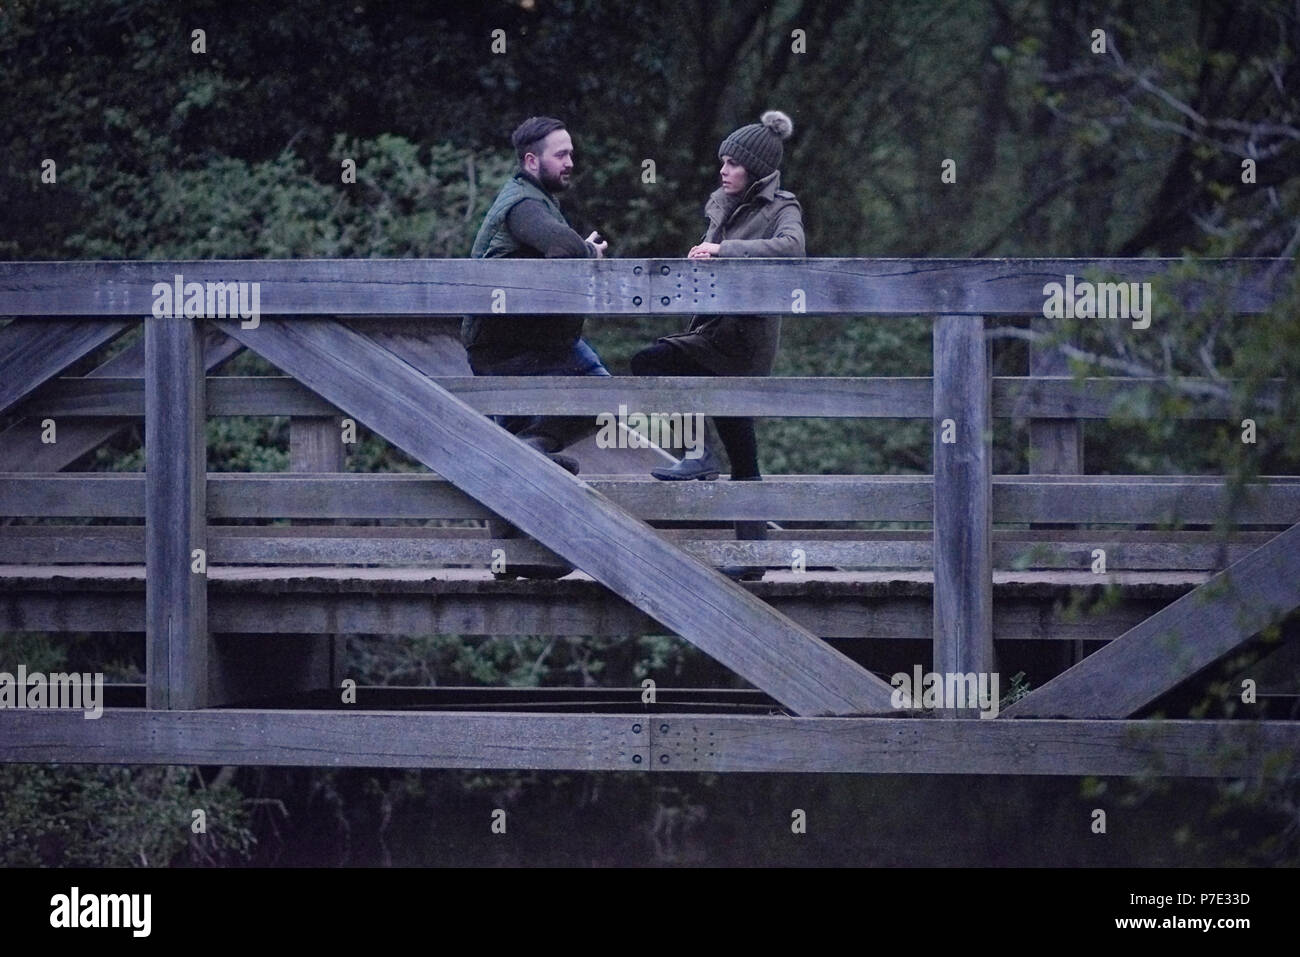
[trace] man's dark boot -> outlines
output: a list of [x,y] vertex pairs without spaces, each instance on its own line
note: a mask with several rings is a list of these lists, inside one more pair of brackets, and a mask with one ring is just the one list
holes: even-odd
[[560,453],[556,448],[556,442],[543,436],[533,436],[521,440],[526,445],[540,452],[567,471],[574,475],[579,474],[579,463],[574,457]]
[[[734,526],[737,541],[767,541],[767,521],[737,521]],[[719,567],[720,572],[733,580],[740,581],[758,581],[763,579],[766,570],[761,567],[753,568],[745,566],[728,565]],[[731,481],[761,481],[761,475],[749,478],[733,479]]]
[[[493,571],[495,580],[512,580],[516,578],[548,580],[559,579],[572,572],[575,568],[553,552],[555,563],[511,564],[507,555],[505,571]],[[548,451],[552,443],[544,437],[534,436],[522,441],[547,457],[573,475],[579,474],[579,464],[574,457]],[[515,525],[501,518],[494,517],[487,520],[489,536],[495,539],[526,538]]]

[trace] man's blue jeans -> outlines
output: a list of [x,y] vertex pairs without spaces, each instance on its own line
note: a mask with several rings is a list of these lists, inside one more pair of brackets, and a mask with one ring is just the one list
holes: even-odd
[[[583,339],[578,339],[570,350],[558,352],[539,353],[533,352],[516,355],[504,360],[486,362],[469,354],[469,362],[474,375],[495,376],[537,375],[542,376],[610,376],[597,354]],[[547,442],[546,451],[557,452],[596,431],[598,424],[595,416],[548,416],[509,415],[492,417],[496,423],[522,439],[541,437]]]

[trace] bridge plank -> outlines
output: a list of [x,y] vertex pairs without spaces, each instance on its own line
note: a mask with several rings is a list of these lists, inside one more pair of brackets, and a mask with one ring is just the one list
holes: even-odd
[[849,713],[888,709],[890,687],[714,570],[686,555],[578,479],[521,443],[383,348],[336,322],[265,320],[257,330],[242,330],[237,323],[219,322],[219,326],[440,474],[470,495],[798,713]]
[[[218,567],[210,577],[209,619],[212,632],[251,635],[328,634],[335,633],[381,635],[440,634],[473,635],[542,634],[612,637],[664,633],[663,626],[592,581],[572,577],[557,583],[457,579],[331,578],[325,569],[311,569],[312,576],[232,580]],[[766,581],[745,588],[809,630],[826,638],[929,641],[933,624],[930,583],[898,574],[876,581],[829,581],[806,576],[800,583]],[[144,630],[143,576],[108,578],[101,567],[92,581],[67,565],[54,569],[24,568],[22,578],[0,574],[0,629],[28,632],[140,632]],[[995,573],[994,639],[1000,641],[1111,640],[1194,587],[1197,581],[1151,582],[1126,586],[1121,606],[1067,616],[1072,590],[1068,584],[1029,582]]]
[[1300,605],[1300,523],[1283,532],[1241,560],[1088,657],[1019,700],[1004,713],[1009,717],[1054,717],[1127,718],[1252,637],[1256,632]]
[[[295,528],[208,526],[209,558],[211,565],[349,564],[390,565],[489,564],[492,548],[516,548],[519,562],[542,562],[547,551],[527,541],[490,539],[482,529],[349,526],[299,526]],[[1088,570],[1095,547],[1106,548],[1108,570],[1217,570],[1244,557],[1272,533],[1243,533],[1223,550],[1204,533],[1169,532],[1163,540],[1131,540],[1126,536],[1158,533],[1097,532],[1098,538],[1053,539],[1016,530],[996,530],[993,543],[994,568]],[[794,548],[802,550],[808,567],[887,568],[931,568],[931,533],[793,529],[769,532],[768,542],[722,540],[722,530],[710,540],[705,529],[659,530],[659,534],[709,564],[749,564],[774,568],[791,566]],[[143,526],[81,526],[0,526],[0,564],[143,564],[144,558]]]

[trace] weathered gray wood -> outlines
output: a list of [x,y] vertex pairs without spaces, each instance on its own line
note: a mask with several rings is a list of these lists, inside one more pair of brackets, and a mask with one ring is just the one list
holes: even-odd
[[[209,607],[210,630],[215,633],[279,635],[348,633],[379,635],[442,634],[473,635],[534,634],[609,636],[664,633],[664,627],[594,582],[572,578],[559,582],[506,582],[437,578],[410,580],[326,577],[327,570],[312,569],[312,577],[225,578],[237,569],[213,569]],[[913,640],[919,645],[929,641],[933,622],[930,583],[908,579],[865,582],[820,580],[805,576],[800,583],[769,581],[747,585],[748,590],[806,628],[829,639]],[[57,578],[34,567],[0,575],[0,630],[32,632],[144,631],[143,571],[134,569],[135,578],[105,578],[102,567],[92,577],[71,566],[59,566]],[[1003,582],[995,575],[994,638],[999,641],[1111,640],[1193,588],[1194,584],[1149,582],[1124,588],[1122,604],[1083,616],[1064,615],[1075,589],[1057,584]]]
[[[1078,420],[1061,421],[1034,416],[1029,423],[1029,470],[1031,474],[1080,474],[1084,473],[1083,462],[1082,431]],[[1029,362],[1031,377],[1068,375],[1068,363],[1064,354],[1058,349],[1046,347],[1037,342],[1030,342]],[[1048,333],[1050,320],[1037,317],[1031,321],[1031,328],[1040,332]]]
[[[663,483],[639,476],[583,475],[591,487],[623,508],[646,520],[933,521],[931,476],[775,476],[758,483]],[[299,475],[287,473],[212,473],[208,475],[209,513],[212,518],[483,518],[489,512],[441,479],[422,473]],[[1216,476],[1008,476],[993,477],[993,521],[1011,523],[1059,521],[1124,524],[1180,521],[1186,524],[1214,525],[1225,509],[1224,480]],[[144,517],[143,478],[139,473],[47,474],[0,474],[0,515],[51,517]],[[1300,520],[1300,476],[1271,476],[1247,486],[1253,495],[1236,516],[1241,525],[1288,525]],[[1097,528],[1091,532],[1102,546],[1114,532]]]
[[[1083,474],[1083,436],[1081,420],[1077,419],[1063,421],[1044,418],[1031,418],[1029,422],[1028,469],[1031,474]],[[1069,375],[1069,366],[1065,353],[1058,348],[1045,345],[1040,341],[1031,341],[1029,345],[1029,372],[1031,377]],[[1064,669],[1078,663],[1083,657],[1082,642],[1077,642],[1071,647],[1063,647],[1060,667]],[[1050,334],[1054,321],[1035,316],[1031,321],[1031,329],[1040,334]],[[1046,527],[1070,527],[1050,522]]]
[[832,722],[825,720],[736,716],[668,715],[656,718],[652,763],[660,770],[721,771],[1092,775],[1145,775],[1183,777],[1228,777],[1261,775],[1284,779],[1295,770],[1295,756],[1300,750],[1300,722],[1166,721],[1017,721],[884,718]]
[[[1122,403],[1129,415],[1154,414],[1152,398],[1170,392],[1171,386],[1167,380],[1156,378],[1126,377],[1091,377],[1076,379],[1070,376],[1045,374],[1032,377],[995,377],[993,385],[993,417],[1039,420],[1109,419],[1115,415],[1115,406]],[[1209,393],[1225,384],[1204,378],[1186,377],[1180,379],[1181,393],[1189,405],[1168,414],[1183,420],[1224,419],[1232,414],[1227,402]],[[1285,380],[1271,379],[1261,389],[1261,397],[1273,401],[1279,401]],[[1067,456],[1061,460],[1064,469],[1071,454],[1067,447]],[[1044,467],[1049,460],[1041,459]],[[1076,470],[1064,474],[1079,474]]]
[[120,335],[130,324],[124,321],[75,319],[56,320],[17,319],[0,328],[0,414],[77,360]]
[[1270,623],[1300,605],[1300,525],[1295,525],[1108,645],[1016,702],[1005,714],[1018,717],[1068,716],[1117,718],[1130,716],[1219,658],[1227,654]]
[[[232,646],[218,647],[216,655],[221,669],[211,683],[214,693],[219,681],[224,683],[222,700],[247,700],[258,695],[336,686],[344,650],[345,636],[305,635],[295,644],[276,648],[274,652],[263,650],[236,654]],[[345,446],[342,441],[342,418],[296,417],[290,420],[290,469],[294,472],[342,472],[346,464]],[[264,680],[268,674],[276,676],[274,681]],[[310,521],[298,519],[290,524]],[[248,643],[240,642],[240,647],[248,647]]]
[[[651,313],[738,313],[791,312],[796,288],[803,290],[808,314],[859,313],[879,315],[1043,315],[1048,282],[1064,283],[1067,275],[1094,281],[1145,281],[1166,273],[1178,260],[1091,259],[941,260],[834,259],[768,260],[721,259],[704,261],[676,260],[650,261]],[[1258,312],[1284,287],[1263,278],[1272,260],[1202,260],[1206,277],[1219,278],[1230,293],[1233,312]],[[1182,282],[1172,293],[1185,303],[1196,305],[1212,293],[1210,280]],[[1280,273],[1294,267],[1292,263],[1281,262]]]
[[298,416],[290,420],[290,469],[294,472],[336,473],[345,471],[345,447],[342,441],[341,421],[337,418],[305,417]]
[[676,771],[1102,775],[1284,778],[1294,772],[1294,756],[1300,749],[1300,722],[1182,721],[964,721],[906,718],[821,719],[701,714],[595,715],[542,713],[237,710],[173,712],[110,709],[97,721],[85,721],[79,712],[10,710],[0,713],[0,762],[115,763],[464,768],[544,770],[633,770]]
[[[460,336],[459,319],[432,319],[424,317],[419,320],[398,320],[378,324],[372,320],[355,324],[354,331],[361,332],[430,377],[465,383],[491,382],[495,377],[476,379],[472,375]],[[646,474],[651,469],[677,460],[656,448],[603,448],[594,434],[573,444],[566,452],[578,459],[583,471],[600,474]],[[529,387],[537,386],[537,377],[524,377]],[[546,377],[550,384],[560,377]],[[590,382],[594,377],[584,377],[581,381]],[[479,408],[487,414],[492,414],[490,410]],[[567,415],[569,409],[560,408]]]
[[418,316],[414,317],[401,317],[369,318],[351,323],[349,327],[399,356],[429,377],[468,377],[472,375],[460,337],[461,316]]
[[[991,356],[985,342],[983,318],[945,315],[934,319],[933,494],[933,670],[941,674],[988,674],[994,671],[992,616],[992,550]],[[970,708],[943,710],[948,717],[978,717],[979,712]]]
[[[153,290],[157,283],[173,286],[179,274],[185,283],[257,283],[259,315],[422,315],[492,314],[496,303],[503,303],[504,314],[569,313],[647,313],[649,283],[642,263],[638,274],[631,260],[354,260],[280,260],[17,263],[0,263],[0,315],[38,316],[89,315],[151,315],[157,298]],[[500,289],[506,297],[493,296]]]
[[[481,527],[447,526],[406,526],[340,525],[330,524],[317,526],[217,526],[216,531],[219,536],[285,537],[290,538],[316,533],[330,535],[369,538],[421,536],[442,539],[482,539],[489,536]],[[930,544],[932,536],[927,529],[885,529],[856,530],[844,528],[803,527],[793,526],[768,530],[769,539],[792,542],[806,540],[832,542],[908,542]],[[1085,533],[1103,536],[1108,543],[1177,548],[1184,544],[1218,545],[1221,534],[1211,530],[1176,530],[1164,531],[1109,528]],[[993,530],[995,541],[1015,544],[1066,547],[1077,532],[1010,528]],[[671,526],[656,529],[662,536],[671,540],[702,539],[732,539],[734,530],[723,527]],[[1266,543],[1275,535],[1275,530],[1238,531],[1232,533],[1228,542],[1245,545]],[[1091,547],[1097,543],[1086,542]]]
[[[617,414],[620,402],[631,412],[697,411],[709,415],[877,418],[919,418],[931,415],[933,402],[930,378],[697,377],[475,377],[457,374],[432,376],[437,383],[484,414]],[[1092,378],[1087,379],[999,377],[993,379],[992,410],[993,418],[1031,418],[1031,426],[1072,428],[1074,419],[1108,419],[1120,399],[1135,409],[1137,399],[1164,383],[1155,379]],[[209,416],[252,415],[330,416],[338,411],[295,380],[278,376],[213,376],[206,384]],[[68,377],[49,382],[23,403],[23,414],[40,416],[143,416],[143,379],[126,377],[97,379]],[[1221,419],[1229,414],[1223,401],[1206,399],[1176,413],[1181,420]],[[1070,453],[1050,460],[1039,454],[1035,471],[1048,472],[1049,461],[1060,461],[1058,474],[1077,474],[1078,457]],[[1282,381],[1276,379],[1265,392],[1277,397]],[[1206,383],[1210,380],[1186,379],[1185,384]]]
[[[129,419],[98,418],[94,420],[71,417],[58,422],[58,443],[47,444],[40,442],[40,409],[24,409],[22,414],[32,416],[18,421],[0,433],[0,471],[29,472],[53,472],[64,468],[135,423]],[[134,377],[138,380],[138,414],[143,415],[144,399],[143,393],[144,343],[142,338],[87,374],[84,381],[106,377]],[[204,366],[210,373],[243,348],[215,329],[205,329]],[[56,387],[55,382],[44,388]]]
[[[825,520],[929,520],[929,478],[921,485],[907,477],[887,476],[865,483],[840,481],[840,477],[784,477],[758,483],[663,483],[644,477],[592,476],[587,482],[598,492],[639,517],[690,520],[726,519]],[[270,474],[210,475],[210,497],[213,516],[316,518],[484,518],[491,512],[445,482],[422,474],[374,475],[289,476]]]
[[0,629],[10,633],[69,633],[144,632],[145,603],[142,587],[134,592],[117,591],[104,593],[85,591],[70,592],[12,591],[7,582],[0,589]]
[[[250,695],[263,686],[263,694],[337,686],[344,650],[345,636],[311,635],[302,637],[301,647],[275,650],[277,657],[250,668],[247,662],[259,660],[257,655],[241,655],[235,658],[229,650],[219,650],[219,659],[222,663],[222,679],[228,681],[231,695]],[[346,465],[345,447],[342,441],[342,418],[335,416],[331,418],[317,417],[295,417],[290,420],[290,469],[294,472],[343,472]],[[259,678],[269,673],[276,675],[279,684],[259,682]],[[293,520],[299,523],[311,520]]]
[[143,518],[145,514],[145,481],[142,473],[112,473],[72,474],[56,473],[0,473],[0,514],[19,517],[64,517]]
[[[649,766],[649,733],[645,720],[627,716],[544,714],[254,711],[240,710],[169,712],[163,722],[159,713],[112,709],[96,721],[84,721],[80,712],[42,712],[53,720],[35,725],[15,716],[37,712],[0,712],[0,762],[119,763],[190,763],[205,764],[388,767],[508,768],[547,770],[635,770]],[[106,735],[87,735],[59,720],[71,714],[87,725],[103,725]]]
[[293,322],[266,319],[256,331],[223,321],[219,326],[440,474],[491,509],[798,713],[845,713],[888,709],[890,688],[817,638],[708,567],[687,556],[573,476],[518,441],[378,345],[339,324],[321,320]]
[[[665,260],[283,260],[175,262],[0,262],[0,316],[139,316],[153,313],[155,283],[172,283],[178,273],[187,282],[257,282],[263,316],[492,314],[495,290],[505,291],[505,314],[601,313],[605,315],[792,312],[795,290],[802,290],[809,314],[859,313],[882,315],[1043,315],[1046,285],[1072,275],[1081,280],[1145,281],[1186,265],[1182,259],[1099,259],[937,260],[933,259]],[[1174,294],[1192,306],[1210,294],[1214,279],[1226,283],[1234,312],[1264,312],[1294,267],[1288,260],[1201,260],[1206,279],[1183,281]]]
[[[663,627],[628,604],[592,588],[590,582],[570,581],[560,590],[495,588],[490,594],[440,588],[425,594],[374,594],[355,589],[344,592],[311,594],[263,594],[240,590],[238,601],[226,598],[225,584],[213,599],[213,630],[242,634],[274,634],[337,630],[349,633],[381,635],[438,634],[479,635],[584,635],[609,637],[666,633]],[[774,582],[746,586],[754,594],[802,626],[828,639],[909,640],[919,643],[930,637],[932,612],[928,585],[919,596],[906,594],[906,582],[886,587],[898,594],[886,598],[862,587],[852,590],[802,588],[798,595]],[[1055,605],[1068,603],[1068,589],[1057,589],[1044,597],[1020,598],[999,594],[994,617],[995,640],[1110,640],[1158,610],[1166,599],[1135,599],[1097,616],[1068,620]]]
[[659,413],[663,415],[698,413],[723,416],[754,415],[825,417],[918,417],[928,414],[932,399],[929,378],[733,377],[712,379],[699,377],[545,377],[506,376],[462,379],[439,378],[438,383],[484,414],[527,414],[618,415],[623,404],[628,415]]
[[206,573],[192,570],[196,552],[206,552],[206,456],[203,352],[200,323],[176,319],[148,319],[145,336],[146,396],[146,464],[145,487],[147,582],[147,698],[149,708],[187,709],[207,705],[209,644],[206,602]]
[[[410,565],[466,564],[488,566],[493,548],[519,549],[517,561],[542,563],[547,551],[527,541],[490,539],[482,529],[308,526],[292,528],[209,526],[208,534],[210,564],[377,564]],[[721,540],[723,532],[698,529],[660,530],[659,534],[701,560],[717,565],[750,564],[775,568],[791,566],[799,548],[808,567],[879,568],[932,568],[932,535],[927,532],[898,533],[813,530],[771,531],[766,542]],[[1091,541],[1056,540],[1010,531],[994,531],[993,558],[995,568],[1042,569],[1090,569],[1095,548],[1105,547],[1108,570],[1219,570],[1220,550],[1207,533],[1165,532],[1165,540],[1126,541],[1119,532],[1108,531]],[[125,526],[0,526],[0,563],[54,564],[71,563],[143,564],[144,528]],[[1244,533],[1226,548],[1229,564],[1245,556],[1272,533]]]

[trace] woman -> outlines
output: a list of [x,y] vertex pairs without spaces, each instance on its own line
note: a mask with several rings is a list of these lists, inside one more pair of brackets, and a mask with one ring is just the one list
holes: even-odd
[[[739,128],[723,140],[718,150],[721,184],[704,205],[708,226],[701,242],[688,252],[691,259],[750,257],[801,257],[805,255],[801,207],[793,194],[780,188],[780,170],[784,141],[792,132],[792,120],[780,111],[766,111],[757,123]],[[634,375],[731,376],[770,376],[779,341],[780,315],[764,317],[694,316],[686,332],[665,337],[632,357],[631,366]],[[730,462],[732,481],[760,481],[754,424],[752,418],[718,418],[714,423]],[[706,446],[700,458],[684,458],[674,467],[653,470],[651,474],[661,480],[716,479],[721,471],[716,455]],[[739,539],[764,539],[764,522],[738,522],[735,530]],[[763,573],[724,568],[732,577],[761,578]]]

